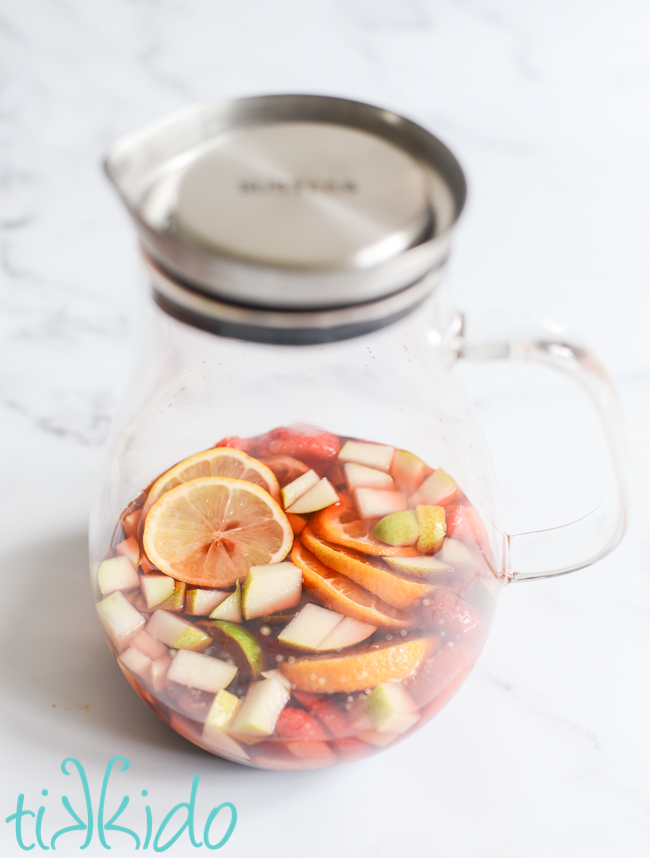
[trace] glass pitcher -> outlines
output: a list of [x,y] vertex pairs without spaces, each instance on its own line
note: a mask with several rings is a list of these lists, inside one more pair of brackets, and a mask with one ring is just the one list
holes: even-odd
[[[91,519],[91,570],[97,609],[111,648],[128,682],[157,715],[190,741],[219,756],[264,769],[303,769],[358,759],[399,742],[434,716],[470,673],[488,634],[500,589],[510,581],[560,574],[592,563],[614,548],[624,532],[624,501],[616,400],[607,377],[591,355],[543,327],[471,343],[440,282],[465,194],[464,176],[452,153],[423,128],[384,109],[336,98],[280,95],[206,104],[181,111],[116,141],[106,167],[137,226],[145,275],[153,295],[131,383],[113,428],[105,470]],[[481,360],[507,358],[537,361],[567,372],[591,394],[609,441],[611,463],[606,498],[592,514],[563,528],[512,537],[498,530],[489,461],[471,408],[450,369],[462,357]]]

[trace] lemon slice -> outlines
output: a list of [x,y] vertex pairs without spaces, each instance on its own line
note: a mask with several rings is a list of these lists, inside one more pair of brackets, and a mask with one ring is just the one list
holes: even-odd
[[280,497],[278,481],[272,470],[263,463],[241,451],[233,448],[222,447],[209,449],[185,459],[164,473],[155,481],[150,490],[142,514],[147,514],[155,502],[165,493],[182,484],[198,478],[222,476],[253,483],[265,490],[277,501]]
[[189,584],[205,587],[229,586],[244,578],[251,566],[268,564],[282,561],[292,547],[293,532],[284,512],[266,490],[251,482],[224,477],[203,477],[182,483],[166,492],[153,504],[146,518],[143,536],[143,546],[149,560],[162,571]]

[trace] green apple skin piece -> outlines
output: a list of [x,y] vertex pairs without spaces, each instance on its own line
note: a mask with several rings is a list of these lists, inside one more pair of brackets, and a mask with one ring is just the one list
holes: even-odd
[[308,491],[320,482],[320,478],[314,470],[309,470],[281,489],[281,495],[284,509],[287,509]]
[[213,622],[213,625],[220,629],[223,633],[236,642],[253,670],[256,674],[260,672],[264,665],[264,653],[257,639],[244,627],[232,622],[219,620]]
[[396,448],[390,446],[354,441],[347,441],[342,447],[338,457],[340,463],[345,463],[350,462],[368,466],[389,473]]
[[210,590],[199,588],[194,589],[190,589],[186,591],[184,612],[193,616],[209,616],[212,611],[226,600],[230,595],[228,591]]
[[319,644],[318,651],[335,650],[341,650],[361,642],[371,636],[376,631],[377,627],[371,625],[357,620],[350,617],[344,617],[342,620],[324,640]]
[[168,647],[159,640],[154,638],[141,628],[135,635],[131,641],[131,645],[137,648],[150,658],[154,660],[168,654]]
[[167,673],[167,680],[189,687],[212,693],[226,688],[233,680],[237,672],[236,666],[204,654],[187,650],[180,650],[174,657]]
[[355,490],[353,494],[356,508],[362,519],[379,519],[392,513],[406,511],[407,507],[406,499],[402,492],[381,490],[361,487]]
[[153,660],[151,666],[151,679],[154,692],[161,692],[166,688],[167,674],[173,660],[171,655],[168,653],[158,658]]
[[245,579],[242,591],[242,612],[246,620],[273,614],[298,605],[300,601],[302,588],[302,572],[296,565],[288,561],[278,563],[251,567]]
[[411,506],[424,505],[443,505],[451,502],[456,496],[458,489],[456,482],[442,468],[438,468],[435,472],[426,479],[415,494],[411,499]]
[[151,671],[152,659],[134,646],[129,646],[118,658],[119,662],[132,673],[138,676],[143,680],[147,682],[151,682]]
[[476,569],[478,565],[477,560],[473,553],[460,541],[452,538],[448,537],[444,539],[441,549],[436,553],[435,558],[440,562],[444,563],[458,571],[471,571]]
[[416,508],[416,515],[420,533],[417,543],[417,550],[424,554],[432,554],[440,550],[446,534],[446,513],[444,507],[436,505],[427,505],[419,504]]
[[389,514],[379,520],[372,529],[373,535],[380,541],[392,546],[409,546],[415,544],[420,536],[420,528],[416,514],[411,510]]
[[338,502],[339,498],[338,494],[327,478],[321,478],[319,482],[304,494],[286,510],[288,513],[304,514],[317,511]]
[[290,692],[284,685],[275,679],[271,678],[252,683],[249,688],[244,701],[230,727],[230,733],[256,737],[263,737],[271,735],[274,731],[278,717],[290,699]]
[[97,584],[102,595],[106,596],[115,591],[127,591],[137,588],[141,583],[136,569],[126,556],[120,555],[100,562],[97,571]]
[[278,635],[278,642],[306,650],[317,651],[323,641],[344,619],[342,615],[312,603],[308,603],[303,607]]
[[175,587],[175,579],[169,576],[160,574],[149,574],[141,576],[140,585],[148,608],[152,609],[168,599],[174,593]]
[[382,559],[394,570],[405,574],[422,576],[451,571],[451,566],[441,560],[438,552],[437,556],[399,557],[387,557]]
[[186,588],[185,582],[175,581],[175,587],[173,593],[163,602],[158,605],[159,608],[176,612],[182,612],[184,607]]
[[115,591],[96,604],[98,614],[106,632],[120,653],[126,648],[130,641],[140,628],[145,626],[145,618],[129,601],[121,591]]
[[365,699],[365,706],[376,730],[380,733],[384,733],[401,735],[412,727],[420,718],[419,710],[407,691],[400,685],[394,682],[385,682],[375,687]]
[[249,761],[249,756],[240,743],[226,734],[243,702],[229,691],[219,690],[205,720],[201,740],[209,750],[238,760]]
[[209,615],[210,619],[215,619],[241,623],[243,618],[242,613],[241,589],[239,581],[237,581],[235,591],[227,596]]
[[361,464],[351,462],[345,463],[343,469],[348,489],[352,491],[357,488],[363,487],[388,490],[392,490],[396,488],[393,479],[390,474]]
[[145,629],[151,636],[176,649],[185,649],[199,652],[207,648],[212,642],[211,637],[203,631],[174,614],[157,608]]
[[420,486],[426,477],[432,473],[432,469],[428,467],[424,461],[414,454],[404,450],[396,450],[393,459],[391,467],[391,474],[395,482],[397,489],[409,496],[413,494]]

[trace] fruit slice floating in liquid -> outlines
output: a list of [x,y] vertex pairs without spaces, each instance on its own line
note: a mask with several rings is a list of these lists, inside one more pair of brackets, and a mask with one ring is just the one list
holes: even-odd
[[432,585],[403,578],[387,569],[380,560],[362,554],[346,547],[333,545],[313,535],[308,526],[302,533],[300,538],[305,547],[317,557],[322,563],[349,578],[390,605],[397,608],[410,608],[416,600],[426,598],[435,589]]
[[372,536],[372,530],[373,522],[361,520],[355,510],[343,500],[341,503],[331,506],[316,514],[311,520],[310,524],[313,533],[322,539],[340,546],[344,546],[363,553],[376,556],[419,556],[416,549],[408,547],[396,547],[381,543]]
[[151,508],[145,522],[143,545],[148,558],[163,572],[189,584],[208,587],[229,586],[244,578],[251,566],[275,563],[284,559],[292,545],[293,533],[285,514],[266,490],[250,482],[224,477],[203,477],[180,485],[165,493]]
[[329,658],[318,657],[295,660],[293,663],[283,662],[280,667],[281,672],[289,679],[297,690],[314,693],[332,693],[361,691],[392,680],[403,680],[413,675],[430,650],[430,641],[426,638],[418,638],[346,655]]
[[198,478],[219,476],[251,482],[266,490],[274,499],[279,500],[279,489],[278,482],[272,470],[262,463],[239,450],[225,447],[209,449],[185,459],[163,474],[153,484],[147,497],[143,512],[145,516],[153,505],[163,494],[180,485]]
[[295,542],[292,554],[292,561],[303,570],[304,587],[316,594],[330,609],[349,617],[384,629],[397,630],[406,628],[412,624],[409,618],[356,584],[345,576],[324,565],[299,542]]

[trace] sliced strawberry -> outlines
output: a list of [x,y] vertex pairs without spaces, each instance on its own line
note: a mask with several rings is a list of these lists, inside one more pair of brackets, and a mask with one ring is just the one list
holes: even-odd
[[275,475],[281,488],[287,485],[305,473],[310,470],[309,466],[299,460],[287,455],[265,457],[261,460]]
[[447,536],[458,539],[471,547],[477,545],[482,548],[486,548],[489,544],[488,536],[483,523],[477,511],[473,506],[456,504],[447,508],[446,522],[447,526]]
[[316,468],[321,468],[337,456],[340,448],[340,443],[337,436],[318,428],[302,424],[298,424],[288,427],[279,427],[257,439],[257,451],[259,456],[274,456],[287,455],[298,459]]
[[340,738],[335,738],[330,741],[330,745],[338,755],[341,760],[346,761],[352,761],[367,756],[373,752],[373,748],[367,743],[355,737],[342,737]]
[[467,676],[477,656],[477,650],[463,643],[448,642],[444,645],[422,665],[418,673],[406,686],[407,691],[420,708],[436,700],[440,702],[439,707],[426,708],[426,717],[432,717],[456,691]]
[[321,724],[305,710],[294,707],[288,706],[283,709],[278,718],[275,729],[276,735],[286,740],[301,740],[315,742],[324,742],[328,738]]
[[300,759],[318,761],[323,765],[334,764],[337,760],[337,756],[327,743],[322,741],[306,741],[299,741],[289,742],[285,745],[292,754]]
[[465,639],[474,642],[480,639],[483,633],[480,615],[475,608],[466,602],[453,592],[443,587],[438,587],[428,601],[429,605],[422,610],[427,617],[427,625],[433,628],[442,637],[443,643]]
[[226,447],[237,449],[251,455],[253,454],[256,444],[256,439],[243,439],[236,436],[230,436],[222,439],[214,445],[215,448]]
[[317,695],[304,692],[294,692],[294,697],[314,716],[324,725],[333,737],[343,737],[349,735],[351,728],[346,712],[340,706],[330,699],[321,695]]

